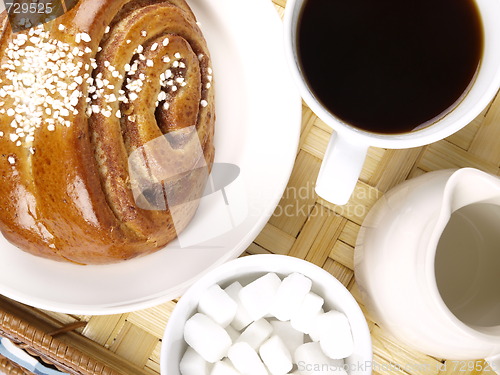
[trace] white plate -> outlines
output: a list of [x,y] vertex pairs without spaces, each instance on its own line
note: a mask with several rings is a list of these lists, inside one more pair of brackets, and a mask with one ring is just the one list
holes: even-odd
[[[178,297],[198,278],[212,268],[240,255],[259,233],[271,215],[285,188],[294,162],[298,144],[301,116],[301,102],[294,85],[288,74],[282,46],[282,24],[270,0],[188,0],[199,21],[208,43],[213,61],[217,106],[216,139],[216,162],[237,164],[241,172],[235,183],[237,199],[231,201],[238,204],[237,211],[246,214],[234,223],[232,229],[199,245],[181,248],[178,240],[152,255],[118,264],[102,266],[81,266],[42,259],[20,251],[0,236],[0,293],[15,300],[44,309],[75,314],[112,314],[146,308]],[[210,207],[213,202],[209,200],[201,206],[194,223],[187,232],[192,234],[197,225],[224,225],[224,217],[214,219]]]

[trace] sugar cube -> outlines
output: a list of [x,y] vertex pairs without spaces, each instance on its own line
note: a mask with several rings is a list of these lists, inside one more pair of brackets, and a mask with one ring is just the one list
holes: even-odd
[[217,324],[209,317],[201,313],[197,313],[185,323],[184,332],[184,338],[187,344],[193,348],[197,353],[207,361],[211,363],[214,363],[222,359],[227,353],[232,344],[231,338],[224,328]]
[[294,329],[289,321],[284,322],[277,320],[271,320],[270,323],[273,329],[273,333],[279,336],[283,341],[285,345],[288,349],[290,353],[294,353],[297,348],[304,343],[304,333],[301,332]]
[[254,321],[252,319],[248,313],[243,306],[241,302],[239,297],[239,293],[243,286],[237,281],[236,281],[224,289],[229,296],[237,303],[238,307],[234,318],[231,324],[236,330],[240,331]]
[[234,368],[234,367],[226,357],[224,360],[215,363],[210,374],[211,375],[241,375],[241,373]]
[[278,335],[273,335],[265,342],[260,346],[259,351],[260,356],[265,364],[272,375],[284,375],[288,373],[293,367],[292,358],[290,353],[288,349],[285,345],[282,339]]
[[321,324],[320,345],[325,355],[333,359],[339,359],[348,357],[353,353],[354,349],[353,339],[349,322],[345,314],[338,311],[333,310],[324,314],[321,320]]
[[279,320],[284,321],[290,320],[292,315],[299,307],[306,294],[310,292],[312,286],[312,282],[310,279],[299,273],[292,273],[283,280],[278,289],[273,303],[271,308],[270,313]]
[[302,345],[295,351],[294,358],[297,365],[298,372],[302,375],[348,375],[343,367],[345,361],[328,358],[322,351],[319,343],[315,342],[310,342]]
[[228,357],[235,368],[243,375],[269,375],[269,374],[256,351],[246,342],[239,342],[231,346],[228,352]]
[[267,274],[259,278],[247,285],[243,287],[239,293],[239,298],[252,320],[256,321],[263,317],[269,313],[277,291],[281,283],[281,279],[274,273],[267,273]]
[[238,305],[219,285],[215,284],[206,290],[199,300],[198,311],[208,316],[218,324],[224,328],[228,326],[236,315]]
[[293,313],[291,320],[291,324],[293,328],[297,330],[308,335],[312,327],[313,323],[321,311],[322,306],[324,302],[323,298],[314,293],[309,292],[304,298],[298,309]]
[[209,371],[208,362],[203,359],[195,350],[190,347],[188,347],[181,360],[179,366],[179,368],[181,375],[209,375]]
[[266,320],[262,318],[249,325],[241,334],[239,338],[237,338],[235,342],[245,342],[251,346],[256,351],[264,341],[270,337],[273,331],[272,325]]
[[311,326],[310,330],[309,335],[312,341],[316,341],[319,342],[321,333],[321,331],[325,323],[323,323],[323,319],[325,319],[324,309],[321,309],[320,313],[318,315],[315,319]]

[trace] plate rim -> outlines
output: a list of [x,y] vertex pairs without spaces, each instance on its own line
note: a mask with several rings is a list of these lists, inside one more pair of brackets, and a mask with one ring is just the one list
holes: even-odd
[[[287,119],[294,117],[295,124],[288,120],[288,131],[293,134],[294,142],[287,147],[286,151],[290,151],[289,159],[286,163],[282,163],[282,167],[286,172],[286,176],[273,191],[273,197],[268,199],[270,203],[268,207],[264,209],[247,232],[246,236],[242,237],[229,251],[215,261],[201,273],[183,282],[167,292],[163,290],[141,298],[108,305],[94,305],[69,303],[69,304],[59,301],[48,301],[37,296],[17,292],[11,287],[0,284],[0,293],[6,297],[33,307],[61,313],[81,315],[101,315],[118,314],[145,309],[170,301],[184,293],[194,282],[215,268],[241,255],[245,250],[255,239],[270,219],[285,190],[294,166],[294,162],[297,154],[300,137],[302,108],[300,96],[297,89],[294,93],[287,93],[297,103],[288,108],[289,112],[297,112],[292,115],[288,115]],[[269,25],[275,27],[279,26],[282,31],[282,22],[271,1],[267,0],[254,0],[248,1],[244,0],[234,1],[241,3],[264,12],[274,13],[274,25]],[[289,73],[288,65],[283,69],[285,74],[290,76],[291,86],[295,86]],[[281,41],[283,38],[282,32],[280,33]],[[284,50],[283,52],[283,60],[285,63]]]

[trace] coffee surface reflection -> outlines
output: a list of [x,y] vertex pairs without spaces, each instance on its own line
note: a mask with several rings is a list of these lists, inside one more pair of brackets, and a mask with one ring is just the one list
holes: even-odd
[[474,0],[306,0],[301,13],[297,35],[299,63],[310,89],[319,101],[338,119],[360,129],[375,133],[392,134],[405,133],[432,123],[454,108],[473,81],[483,53],[483,29],[480,15]]

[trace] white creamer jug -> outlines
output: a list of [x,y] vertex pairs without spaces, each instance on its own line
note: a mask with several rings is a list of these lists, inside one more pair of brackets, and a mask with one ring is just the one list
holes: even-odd
[[452,360],[465,360],[485,358],[496,372],[500,374],[500,179],[476,169],[465,168],[458,170],[450,170],[431,172],[405,182],[391,190],[377,202],[364,221],[357,242],[355,252],[355,274],[364,302],[376,321],[400,341],[426,354]]

